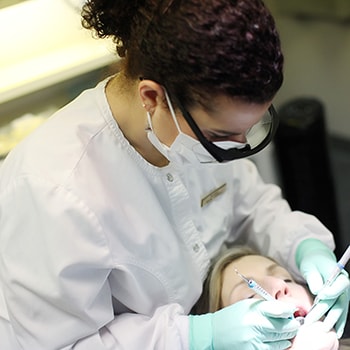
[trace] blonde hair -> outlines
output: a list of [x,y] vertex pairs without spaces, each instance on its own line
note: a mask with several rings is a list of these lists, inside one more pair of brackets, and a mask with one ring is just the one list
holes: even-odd
[[[258,256],[262,256],[279,265],[279,263],[274,259],[268,256],[264,256],[255,250],[247,246],[235,246],[228,249],[218,256],[213,262],[203,286],[203,292],[191,311],[192,314],[202,314],[210,312],[215,312],[223,308],[222,299],[223,273],[226,267],[233,262],[243,257],[255,255]],[[313,297],[305,283],[300,283],[312,299]]]
[[204,283],[203,291],[201,296],[191,311],[192,314],[201,314],[209,312],[215,312],[223,307],[221,299],[223,272],[228,265],[234,261],[245,256],[252,255],[260,255],[259,253],[249,247],[245,246],[235,246],[235,247],[227,249],[224,253],[217,258],[213,263],[206,279]]

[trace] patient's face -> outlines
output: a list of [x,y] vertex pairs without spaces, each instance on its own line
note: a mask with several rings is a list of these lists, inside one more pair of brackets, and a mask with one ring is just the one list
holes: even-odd
[[305,287],[295,282],[289,272],[271,260],[262,256],[254,255],[241,257],[230,264],[223,270],[223,283],[221,296],[223,307],[227,306],[244,299],[253,298],[262,298],[255,294],[237,274],[235,268],[242,274],[249,279],[253,279],[259,284],[276,299],[285,302],[290,303],[298,309],[296,316],[305,316],[312,304],[312,299],[309,293]]

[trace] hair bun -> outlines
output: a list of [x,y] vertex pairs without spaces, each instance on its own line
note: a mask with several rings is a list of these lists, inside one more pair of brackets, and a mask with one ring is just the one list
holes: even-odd
[[82,14],[82,24],[84,28],[93,30],[98,38],[104,38],[112,35],[114,39],[119,45],[126,45],[130,39],[133,26],[137,21],[135,18],[138,13],[143,12],[142,9],[145,5],[146,0],[88,0],[83,6],[81,16]]

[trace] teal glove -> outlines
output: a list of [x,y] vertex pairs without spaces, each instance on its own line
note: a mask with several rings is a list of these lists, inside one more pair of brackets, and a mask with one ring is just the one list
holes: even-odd
[[332,251],[323,243],[316,239],[306,239],[298,246],[296,254],[296,263],[301,273],[307,282],[310,290],[313,294],[318,296],[321,300],[305,318],[305,323],[310,324],[320,319],[326,314],[324,321],[325,329],[329,330],[334,327],[337,333],[339,339],[343,333],[347,317],[349,302],[349,291],[350,283],[347,272],[343,270],[330,286],[324,289],[319,293],[325,282],[332,272],[336,265],[336,258]]
[[295,310],[292,306],[278,301],[267,301],[248,299],[239,302],[213,313],[196,316],[190,314],[190,350],[230,350],[234,349],[247,350],[259,349],[260,350],[275,350],[286,349],[291,346],[290,340],[295,336],[299,327],[299,323],[294,318],[289,318]]

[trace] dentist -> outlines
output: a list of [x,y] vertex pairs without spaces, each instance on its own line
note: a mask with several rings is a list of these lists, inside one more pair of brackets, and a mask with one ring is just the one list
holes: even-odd
[[[315,217],[299,212],[292,212],[276,186],[264,184],[253,163],[245,158],[263,149],[272,139],[279,120],[271,102],[283,82],[283,57],[274,21],[261,0],[133,0],[87,0],[83,10],[83,25],[100,37],[113,37],[121,62],[120,70],[80,96],[56,113],[9,154],[0,171],[0,340],[6,350],[96,350],[119,349],[135,350],[270,349],[286,349],[297,332],[298,322],[285,316],[292,314],[290,306],[280,303],[271,310],[263,303],[256,304],[249,300],[213,313],[198,317],[188,315],[201,293],[211,260],[224,246],[242,242],[275,259],[300,279],[305,278],[311,290],[316,294],[336,263],[333,236]],[[327,313],[325,322],[342,334],[347,314],[349,279],[343,272],[328,289],[323,290],[320,303],[310,316],[312,322]],[[242,324],[243,313],[251,321]]]

